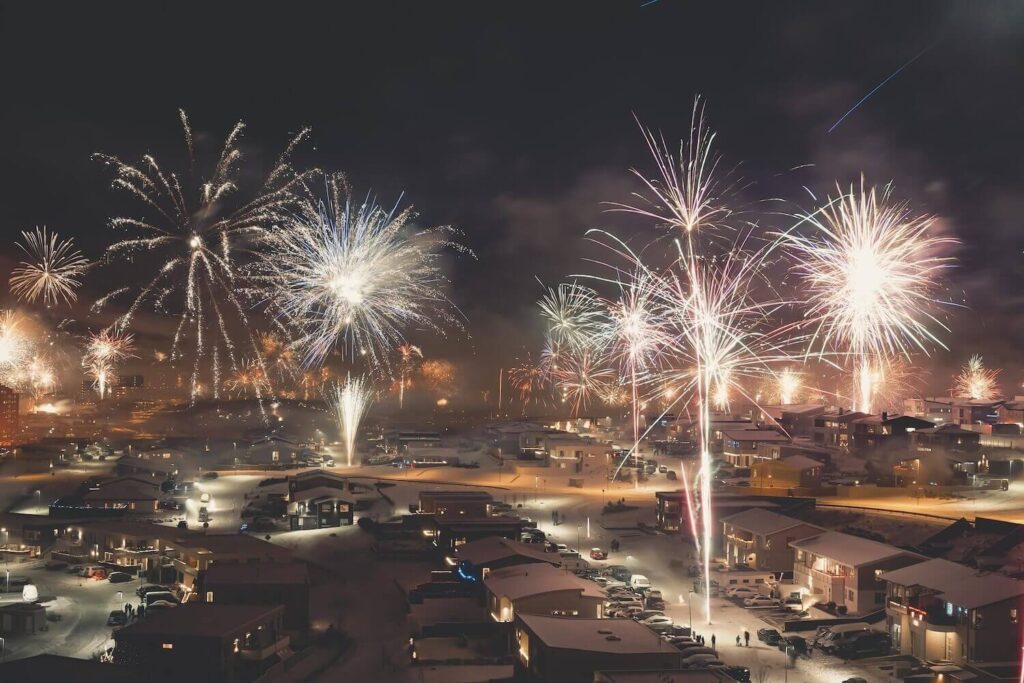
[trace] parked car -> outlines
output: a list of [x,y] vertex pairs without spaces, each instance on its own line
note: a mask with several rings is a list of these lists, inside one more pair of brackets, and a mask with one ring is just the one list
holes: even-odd
[[146,608],[147,614],[156,611],[174,608],[178,607],[178,603],[165,600],[156,600],[148,605]]
[[753,596],[744,599],[744,605],[747,607],[776,607],[780,605],[780,601],[775,598],[771,598],[763,596]]
[[630,578],[630,585],[635,590],[645,590],[650,589],[651,585],[649,580],[646,576],[638,574],[632,574]]
[[760,592],[751,587],[743,586],[738,587],[732,587],[726,590],[726,596],[732,598],[744,599],[762,595],[760,593]]
[[75,575],[80,575],[83,569],[83,565],[72,565],[67,568],[67,573]]
[[872,633],[861,634],[836,647],[835,653],[845,659],[853,659],[863,657],[870,657],[887,655],[891,651],[892,643],[890,635],[884,632],[870,632]]
[[127,614],[122,610],[110,611],[107,622],[107,626],[124,626],[127,622]]
[[659,615],[653,615],[646,618],[639,622],[646,625],[663,624],[667,624],[671,625],[673,622],[671,618],[663,614]]
[[659,635],[665,635],[663,634],[673,633],[676,627],[671,623],[655,623],[653,624],[646,624],[647,627]]
[[141,598],[144,597],[147,593],[155,591],[165,592],[169,592],[167,587],[155,584],[145,584],[136,589],[137,596]]
[[615,609],[610,612],[608,616],[615,618],[631,618],[636,619],[638,615],[642,614],[643,611],[641,607],[635,606],[627,606]]
[[658,471],[663,474],[667,473],[669,471],[668,467],[664,465],[660,465],[658,468]]
[[107,578],[110,583],[121,583],[128,582],[132,580],[132,576],[127,573],[123,572],[115,572],[110,573]]
[[790,597],[783,600],[783,606],[787,609],[793,611],[800,611],[804,610],[802,601],[800,598]]
[[741,683],[750,683],[751,679],[750,669],[742,666],[733,666],[727,665],[720,668],[720,671],[732,679]]
[[664,610],[666,606],[666,602],[662,599],[652,598],[648,597],[645,601],[646,607],[651,610]]
[[664,616],[664,612],[659,610],[653,610],[645,609],[640,612],[634,616],[634,620],[641,621],[653,616]]
[[717,655],[713,653],[703,653],[686,656],[684,655],[682,662],[685,667],[703,666],[708,666],[714,663],[721,663]]
[[200,477],[200,481],[208,481],[215,480],[219,478],[218,472],[214,471],[210,471],[203,473]]
[[607,559],[607,552],[600,548],[596,547],[590,550],[590,558],[596,560],[603,560]]
[[210,502],[211,498],[210,494],[207,492],[203,492],[200,496],[200,503],[204,504],[208,504]]
[[759,628],[756,634],[759,641],[764,642],[770,646],[777,644],[782,637],[778,630],[769,628]]
[[626,566],[618,565],[614,565],[606,568],[606,574],[619,581],[626,582],[630,581],[632,574]]
[[776,645],[779,650],[785,652],[792,647],[797,655],[803,655],[808,653],[811,648],[807,640],[801,636],[795,635],[789,635],[781,638]]
[[51,560],[44,565],[44,568],[49,571],[56,571],[64,569],[68,566],[66,562],[59,561],[55,560]]
[[698,654],[716,654],[713,649],[698,643],[681,643],[676,645],[676,648],[680,650],[684,658]]
[[180,602],[173,594],[165,589],[162,591],[155,591],[147,592],[143,598],[144,604],[148,607],[155,602],[170,602],[176,604]]
[[593,580],[597,583],[602,587],[607,588],[605,589],[620,587],[624,587],[627,585],[621,581],[608,577],[599,577]]
[[666,475],[667,479],[670,480],[675,480],[677,479],[677,475],[675,471],[673,470],[669,470]]

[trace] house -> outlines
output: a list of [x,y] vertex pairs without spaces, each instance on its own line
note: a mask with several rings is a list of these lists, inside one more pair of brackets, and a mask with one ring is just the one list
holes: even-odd
[[158,502],[162,498],[162,494],[159,483],[152,478],[145,478],[137,476],[124,476],[102,482],[94,489],[87,492],[82,498],[87,506],[98,508],[120,508],[130,512],[143,513],[152,513],[157,511]]
[[751,509],[728,516],[721,520],[723,527],[723,547],[730,564],[746,564],[754,569],[775,572],[789,571],[793,568],[794,550],[789,544],[797,540],[822,533],[823,528],[769,510]]
[[924,419],[938,425],[949,424],[960,425],[983,424],[994,424],[1000,421],[1000,406],[1003,401],[976,401],[971,399],[956,397],[927,397],[922,399],[915,399],[908,401],[906,407],[908,413]]
[[596,466],[605,467],[607,462],[605,456],[611,452],[611,447],[606,443],[589,438],[566,432],[550,432],[540,437],[540,443],[550,468],[566,470],[570,473],[581,473],[585,470]]
[[306,631],[310,624],[310,581],[307,565],[300,562],[260,562],[256,563],[214,563],[207,568],[196,589],[202,601],[208,603],[232,605],[283,605],[285,609],[283,621],[284,628],[290,631]]
[[589,618],[602,618],[606,594],[593,582],[585,580],[566,570],[544,563],[537,563],[504,568],[488,572],[483,581],[486,608],[494,622],[511,622],[519,613]]
[[519,679],[541,683],[593,683],[596,671],[609,672],[619,670],[656,670],[665,675],[665,670],[681,668],[682,653],[645,626],[630,619],[609,619],[573,618],[528,614],[517,614],[515,620],[514,632]]
[[840,409],[836,412],[828,412],[815,416],[812,432],[812,439],[816,445],[834,449],[847,450],[851,445],[852,424],[855,420],[870,416],[866,413],[860,412],[848,412]]
[[790,438],[774,430],[752,429],[742,430],[723,430],[723,455],[728,462],[736,466],[749,467],[760,460],[758,449],[759,445],[768,443],[772,444],[790,442]]
[[883,411],[880,415],[869,415],[852,421],[851,449],[861,454],[891,458],[905,455],[910,450],[910,435],[918,430],[932,428],[934,424],[923,419],[906,415],[891,415]]
[[821,446],[816,446],[808,439],[801,439],[789,442],[767,442],[758,444],[758,459],[763,460],[778,460],[795,455],[801,455],[817,461],[826,467],[830,464],[832,457],[832,452]]
[[446,563],[462,575],[479,580],[487,576],[490,571],[521,565],[543,563],[560,566],[562,558],[558,553],[545,552],[540,544],[527,544],[499,537],[487,537],[465,543],[455,548],[453,552],[446,557]]
[[287,512],[291,530],[314,529],[345,526],[353,524],[356,503],[352,483],[348,480],[333,473],[320,470],[310,470],[288,478]]
[[495,536],[511,540],[517,540],[528,523],[518,518],[501,516],[470,518],[452,518],[434,515],[426,519],[422,532],[425,537],[433,539],[432,545],[442,553],[449,554],[457,547],[474,540]]
[[39,603],[14,602],[0,605],[0,633],[8,637],[22,635],[30,635],[46,631],[46,608]]
[[828,532],[793,541],[789,545],[795,550],[794,567],[794,582],[823,603],[831,602],[843,607],[851,614],[865,614],[884,608],[887,588],[880,576],[884,572],[919,563],[928,558],[916,553],[865,538],[833,531]]
[[182,680],[210,683],[218,682],[241,683],[254,680],[288,653],[290,638],[284,634],[283,619],[285,607],[196,603],[152,613],[114,632],[114,663],[139,666],[144,670],[176,675]]
[[489,492],[470,490],[424,490],[420,492],[418,509],[420,513],[435,515],[442,517],[485,518],[489,515],[489,507],[493,502],[493,497]]
[[888,584],[886,609],[887,625],[895,646],[900,652],[928,661],[949,661],[959,664],[982,662],[1006,662],[1019,660],[1021,649],[1021,617],[1024,612],[1024,582],[996,574],[987,573],[942,559],[932,559],[908,567],[882,573],[880,578]]
[[792,489],[796,488],[817,489],[820,485],[821,475],[824,469],[824,465],[818,461],[802,455],[793,455],[777,460],[764,460],[754,463],[751,469],[751,485],[763,488],[773,488]]
[[[720,519],[750,509],[770,510],[785,514],[792,514],[804,509],[814,508],[815,498],[788,496],[754,496],[730,492],[715,494],[712,499],[714,519]],[[690,506],[687,504],[685,491],[679,490],[666,492],[656,492],[656,524],[659,531],[670,532],[681,531],[688,534],[691,530]]]
[[761,407],[761,422],[777,426],[791,437],[811,437],[813,430],[815,417],[822,414],[826,411],[826,407],[822,404],[809,403],[772,406]]
[[910,434],[910,455],[928,457],[929,454],[943,454],[960,453],[973,454],[978,451],[981,436],[979,432],[964,429],[958,425],[952,424],[946,424],[939,426],[917,430]]

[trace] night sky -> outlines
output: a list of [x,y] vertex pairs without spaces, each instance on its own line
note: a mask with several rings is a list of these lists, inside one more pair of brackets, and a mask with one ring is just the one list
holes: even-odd
[[[478,256],[451,260],[452,296],[469,320],[467,341],[420,340],[427,355],[461,361],[468,391],[487,384],[525,348],[538,349],[542,331],[534,303],[543,289],[584,268],[584,230],[602,226],[629,237],[638,228],[604,207],[638,189],[628,169],[650,167],[634,117],[673,140],[686,135],[695,95],[703,95],[724,161],[744,180],[744,200],[783,199],[763,211],[765,227],[782,226],[776,206],[811,208],[808,189],[820,196],[865,174],[869,183],[895,182],[895,195],[941,217],[940,227],[963,240],[950,294],[970,308],[948,313],[950,351],[935,354],[932,390],[948,388],[948,373],[975,352],[1003,371],[1004,389],[1024,380],[1019,350],[1024,339],[1024,135],[1024,5],[1006,2],[704,3],[661,0],[647,6],[637,2],[281,3],[271,13],[236,2],[232,12],[213,4],[3,4],[2,26],[4,146],[0,222],[8,262],[19,231],[41,224],[73,237],[95,258],[112,239],[105,219],[132,206],[108,189],[109,175],[89,155],[101,150],[134,159],[148,151],[172,166],[184,161],[176,109],[186,109],[197,132],[221,140],[238,118],[248,123],[244,151],[259,169],[304,125],[313,127],[312,139],[297,156],[300,164],[345,171],[359,193],[372,190],[388,205],[403,191],[424,225],[453,224]],[[829,133],[828,129],[865,94],[922,50],[923,54]],[[98,296],[109,283],[88,282],[85,298]]]

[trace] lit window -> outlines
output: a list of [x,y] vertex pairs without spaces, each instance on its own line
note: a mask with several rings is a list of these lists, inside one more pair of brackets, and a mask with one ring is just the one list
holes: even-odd
[[206,602],[210,603],[214,602],[214,594],[211,590],[206,593]]
[[168,650],[172,650],[174,646],[173,647],[173,643],[163,643],[162,645],[162,649]]
[[1015,624],[1019,623],[1019,617],[1017,608],[1010,608],[1010,619],[1011,623]]

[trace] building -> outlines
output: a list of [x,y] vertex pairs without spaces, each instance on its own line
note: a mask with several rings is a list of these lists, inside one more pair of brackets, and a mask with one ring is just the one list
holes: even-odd
[[283,605],[285,609],[283,623],[285,630],[301,632],[306,631],[310,624],[310,580],[307,566],[302,562],[274,563],[259,562],[239,564],[214,563],[208,566],[197,590],[202,601],[207,603],[231,605]]
[[9,387],[0,385],[0,447],[8,448],[15,445],[20,440],[19,394]]
[[889,458],[907,454],[910,449],[910,435],[918,430],[932,428],[934,424],[923,419],[906,415],[891,415],[883,411],[880,415],[869,415],[852,421],[851,450],[864,454],[877,455]]
[[114,662],[174,675],[189,681],[242,683],[253,680],[288,653],[290,641],[283,628],[284,606],[250,606],[195,603],[150,614],[114,632]]
[[910,436],[910,455],[920,456],[930,454],[941,454],[962,453],[971,454],[978,453],[981,436],[979,432],[964,429],[958,425],[952,424],[946,424],[914,431]]
[[163,495],[159,484],[153,477],[145,478],[138,476],[122,476],[100,483],[96,488],[89,491],[82,497],[86,505],[95,508],[114,508],[123,509],[128,512],[143,513],[150,513],[158,511],[158,504]]
[[1021,617],[1024,612],[1024,582],[996,574],[987,573],[942,559],[932,559],[905,568],[882,573],[880,578],[888,584],[886,609],[887,623],[894,645],[900,652],[928,661],[949,661],[959,664],[983,662],[1003,662],[1018,661],[1021,651]]
[[791,437],[809,437],[813,434],[814,422],[815,417],[824,413],[826,409],[823,404],[798,404],[771,406],[761,408],[761,422],[776,425]]
[[828,412],[814,416],[814,426],[812,432],[812,439],[816,445],[841,450],[846,450],[850,447],[852,439],[852,424],[855,420],[870,416],[866,413],[860,412],[848,412],[840,409],[836,412]]
[[489,515],[489,508],[493,501],[493,496],[489,493],[484,491],[464,490],[424,490],[420,492],[418,509],[420,513],[435,515],[441,517],[484,518]]
[[423,528],[422,535],[434,539],[432,543],[435,548],[446,555],[450,554],[454,549],[468,542],[492,536],[513,540],[519,540],[522,531],[528,523],[518,518],[499,516],[476,518],[465,517],[453,518],[435,515],[428,518]]
[[46,630],[46,610],[44,606],[37,603],[16,602],[0,605],[0,633],[8,637],[23,635],[32,635]]
[[776,488],[793,489],[798,488],[815,489],[819,487],[824,466],[821,462],[802,455],[793,455],[777,460],[764,460],[754,463],[751,469],[751,485],[761,488]]
[[792,541],[789,545],[795,550],[794,567],[794,583],[800,586],[822,603],[834,602],[838,606],[844,606],[849,614],[864,614],[883,609],[885,605],[887,586],[880,577],[883,572],[919,563],[927,558],[919,554],[865,538],[833,531],[829,531],[822,534]]
[[534,614],[589,618],[602,618],[606,594],[593,582],[582,579],[570,572],[545,563],[535,563],[489,571],[483,580],[486,607],[492,619],[497,622],[510,622],[519,614]]
[[563,617],[521,614],[516,616],[514,634],[517,653],[517,670],[523,680],[547,683],[593,683],[596,671],[609,672],[620,670],[657,670],[662,671],[681,668],[682,653],[645,626],[630,619],[574,619]]
[[991,425],[1001,421],[1000,407],[1003,401],[975,401],[967,398],[951,397],[928,397],[921,399],[911,399],[905,402],[907,413],[924,419],[937,425],[950,424],[961,425],[984,424]]
[[759,449],[759,444],[775,444],[789,442],[790,438],[774,430],[750,429],[742,430],[724,430],[722,444],[724,458],[731,464],[742,467],[749,467],[760,460]]
[[762,460],[778,460],[795,455],[801,455],[817,461],[827,467],[831,462],[832,452],[821,446],[816,446],[806,438],[789,442],[769,442],[758,444],[758,457]]
[[608,461],[606,457],[611,453],[611,446],[606,443],[590,438],[566,432],[549,432],[540,437],[540,443],[549,467],[562,470],[567,470],[568,473],[581,473],[593,467],[606,467]]
[[[793,514],[806,509],[814,509],[815,498],[788,496],[755,496],[729,492],[731,493],[717,493],[712,499],[714,519],[720,519],[750,509],[770,510],[785,514]],[[689,533],[692,527],[685,492],[679,490],[667,492],[656,492],[656,524],[659,531]]]
[[481,579],[487,576],[489,572],[510,567],[529,564],[543,563],[560,566],[562,558],[558,553],[545,552],[540,544],[526,544],[499,537],[487,537],[465,543],[455,548],[453,552],[446,557],[446,563],[463,576]]
[[723,532],[723,547],[730,565],[747,564],[753,569],[775,572],[790,571],[794,564],[794,551],[790,544],[794,541],[823,533],[824,529],[797,519],[762,509],[752,509],[722,518]]
[[288,478],[287,512],[291,530],[315,529],[353,525],[355,504],[352,484],[346,479],[330,472],[319,470],[310,470]]
[[115,398],[119,400],[132,400],[143,397],[145,389],[144,375],[139,374],[133,374],[129,375],[120,375],[113,392]]

